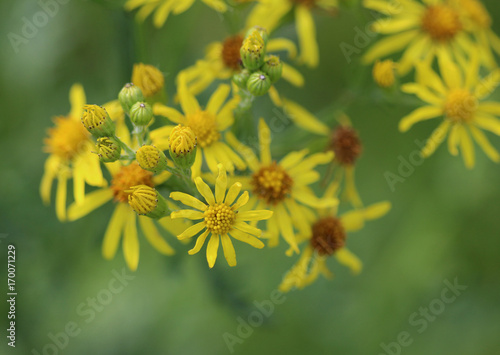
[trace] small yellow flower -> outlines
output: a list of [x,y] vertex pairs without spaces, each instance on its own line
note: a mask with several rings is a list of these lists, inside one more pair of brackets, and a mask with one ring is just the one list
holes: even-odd
[[395,82],[395,72],[396,64],[392,60],[388,60],[380,61],[377,60],[374,65],[372,73],[374,80],[379,87],[384,88],[389,88],[393,86]]
[[446,55],[440,57],[439,66],[442,79],[425,63],[420,63],[417,67],[417,82],[403,85],[402,91],[410,94],[414,94],[429,105],[419,108],[403,118],[399,124],[400,131],[404,132],[410,129],[415,123],[433,118],[442,117],[442,121],[433,132],[422,149],[422,156],[429,157],[448,136],[448,150],[453,155],[458,155],[458,145],[467,168],[473,168],[475,160],[474,147],[470,134],[493,162],[500,162],[500,156],[481,129],[500,135],[500,120],[495,116],[500,115],[500,103],[491,101],[481,101],[488,97],[500,83],[500,70],[496,69],[487,78],[479,79],[479,60],[477,55],[473,55],[471,62],[458,66]]
[[281,161],[277,162],[272,159],[270,148],[271,138],[271,131],[262,118],[259,124],[259,139],[260,161],[250,148],[239,142],[233,134],[228,134],[226,137],[229,143],[245,158],[252,173],[250,177],[238,177],[244,188],[251,191],[252,195],[248,204],[248,209],[253,207],[269,209],[275,212],[272,218],[267,221],[267,227],[263,237],[269,239],[269,246],[277,246],[280,234],[290,246],[288,253],[299,252],[295,229],[301,234],[306,235],[310,233],[310,218],[312,214],[310,207],[322,207],[335,206],[339,201],[335,198],[317,198],[309,186],[320,179],[320,174],[313,169],[318,165],[332,162],[333,152],[319,153],[306,157],[308,150],[294,151],[286,155]]
[[258,0],[258,4],[253,8],[247,19],[247,29],[256,26],[261,26],[271,32],[278,26],[280,22],[290,11],[294,10],[296,28],[298,36],[301,52],[300,61],[310,67],[316,67],[319,63],[319,51],[316,39],[316,30],[314,20],[312,13],[314,9],[321,8],[328,12],[333,13],[338,9],[338,0]]
[[[360,272],[362,268],[362,263],[356,256],[345,247],[347,236],[347,232],[353,232],[363,228],[365,221],[377,219],[383,216],[390,210],[391,206],[390,202],[386,201],[367,206],[366,208],[351,210],[337,217],[338,212],[336,207],[317,210],[319,217],[315,219],[312,225],[311,233],[304,238],[308,243],[297,263],[292,268],[284,277],[282,282],[278,288],[283,292],[288,292],[294,287],[301,289],[315,281],[321,273],[328,278],[332,278],[333,274],[329,270],[326,264],[327,258],[334,255],[338,262],[350,268],[352,272],[356,274]],[[337,183],[332,183],[327,189],[325,193],[325,197],[332,197],[336,195],[337,187]]]
[[[175,253],[171,246],[163,239],[154,222],[151,218],[137,214],[129,204],[129,198],[135,191],[132,187],[141,186],[154,187],[166,181],[171,176],[167,171],[155,176],[150,172],[143,169],[135,162],[125,166],[121,161],[105,164],[113,178],[108,188],[102,188],[87,194],[81,204],[71,204],[68,209],[68,220],[73,221],[79,219],[108,202],[113,201],[115,208],[105,233],[102,246],[103,257],[109,260],[115,256],[121,238],[122,240],[123,251],[127,267],[134,272],[137,268],[139,261],[139,246],[137,222],[149,243],[162,254],[171,255]],[[175,236],[190,225],[180,220],[173,221],[169,216],[161,218],[157,221],[163,229]],[[121,137],[122,141],[130,142],[129,132]],[[167,202],[168,208],[172,210],[177,209],[174,204]]]
[[[144,21],[151,13],[155,12],[153,19],[154,26],[158,28],[162,27],[170,14],[177,15],[186,11],[191,7],[195,0],[128,0],[124,6],[126,10],[130,11],[139,8],[136,16],[139,21]],[[206,4],[217,11],[223,13],[227,10],[227,4],[221,0],[201,0]]]
[[137,86],[141,89],[143,94],[145,98],[149,98],[154,96],[162,90],[164,86],[164,76],[162,72],[154,66],[142,63],[134,64],[132,75],[132,80],[133,84]]
[[472,53],[474,49],[473,43],[470,37],[464,29],[458,10],[445,0],[426,1],[414,0],[407,0],[397,3],[387,0],[364,0],[363,3],[366,8],[380,12],[389,16],[388,18],[377,20],[372,27],[372,31],[388,36],[375,43],[363,56],[364,63],[369,64],[379,59],[400,51],[404,51],[397,68],[399,74],[404,75],[410,71],[418,60],[432,60],[435,56],[439,57],[445,55],[453,57],[462,56],[463,52]]
[[211,269],[216,261],[219,242],[221,242],[226,260],[231,267],[236,265],[236,254],[230,237],[261,249],[265,246],[257,237],[261,235],[261,230],[247,224],[247,221],[258,221],[268,219],[272,216],[273,211],[262,210],[238,211],[249,201],[249,195],[246,191],[236,200],[243,186],[239,182],[232,184],[226,195],[227,183],[227,175],[223,164],[218,164],[219,173],[215,185],[215,197],[207,184],[198,176],[195,181],[198,190],[207,203],[205,203],[190,195],[180,192],[171,192],[170,198],[177,200],[188,206],[198,210],[182,210],[171,213],[172,219],[185,218],[193,220],[203,220],[178,235],[179,240],[190,238],[203,231],[197,239],[195,247],[189,251],[190,255],[198,253],[204,244],[206,239],[210,235],[206,253],[208,264]]
[[59,220],[64,221],[66,217],[67,183],[68,179],[73,178],[73,192],[76,203],[83,203],[85,192],[85,183],[94,186],[104,186],[107,182],[103,179],[98,156],[92,153],[95,147],[90,135],[83,126],[80,120],[86,100],[83,88],[80,84],[74,84],[70,90],[71,112],[67,115],[54,118],[55,127],[48,130],[48,136],[44,141],[45,145],[44,150],[50,154],[45,163],[45,168],[40,187],[40,192],[43,202],[47,204],[50,202],[51,189],[54,178],[58,180],[56,196],[56,214]]
[[[221,162],[230,173],[234,172],[235,166],[240,170],[245,169],[246,165],[242,159],[225,143],[221,140],[223,132],[232,126],[234,120],[233,111],[237,106],[239,102],[239,97],[233,98],[223,105],[230,93],[230,86],[221,84],[211,97],[205,109],[201,109],[200,105],[194,96],[188,90],[185,81],[181,75],[179,82],[178,91],[181,105],[184,115],[175,109],[171,108],[159,103],[155,104],[153,108],[155,115],[160,115],[166,117],[171,121],[177,124],[181,124],[191,129],[194,133],[197,139],[198,148],[192,170],[192,177],[200,176],[203,156],[210,170],[214,173],[218,171],[217,164]],[[159,136],[169,136],[175,126],[171,125],[167,125],[150,134],[153,139],[159,139]]]

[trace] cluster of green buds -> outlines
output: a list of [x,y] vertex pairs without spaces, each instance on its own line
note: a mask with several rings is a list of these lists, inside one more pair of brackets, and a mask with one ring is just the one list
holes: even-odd
[[247,89],[253,96],[260,96],[266,94],[274,83],[278,81],[282,75],[283,64],[277,56],[267,56],[266,49],[268,40],[268,36],[266,30],[257,26],[250,29],[247,33],[240,50],[240,55],[244,68],[240,73],[233,75],[233,82],[242,89]]
[[105,162],[113,162],[119,160],[121,154],[122,146],[120,141],[115,138],[115,125],[107,112],[103,107],[96,105],[85,105],[83,108],[83,113],[81,119],[84,126],[97,140],[96,151],[95,153],[98,154],[100,161]]

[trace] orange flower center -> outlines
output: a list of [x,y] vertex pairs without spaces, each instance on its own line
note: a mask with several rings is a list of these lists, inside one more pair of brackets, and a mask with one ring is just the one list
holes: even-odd
[[187,125],[191,128],[195,135],[197,139],[199,145],[203,148],[208,146],[220,139],[220,134],[217,129],[216,120],[215,116],[206,111],[200,111],[187,116]]
[[243,37],[241,35],[237,35],[232,37],[229,37],[223,42],[222,57],[225,66],[233,70],[239,70],[240,68],[241,57],[240,56],[240,49],[242,45],[243,41]]
[[467,90],[463,89],[455,89],[448,94],[445,104],[444,109],[446,116],[453,121],[459,123],[464,123],[469,122],[472,120],[477,109],[478,103],[476,97]]
[[293,184],[293,180],[285,170],[274,162],[269,167],[263,167],[252,175],[251,184],[253,187],[253,192],[261,199],[265,200],[267,204],[275,205],[282,201],[290,194]]
[[209,207],[204,213],[205,217],[204,216],[207,229],[212,233],[222,235],[228,233],[231,229],[235,218],[235,214],[232,208],[223,203],[219,203]]
[[152,178],[153,174],[151,172],[144,170],[135,162],[127,166],[122,166],[119,172],[113,176],[111,187],[115,200],[114,201],[127,203],[130,193],[124,191],[130,191],[131,187],[139,185],[145,185],[151,187],[155,187]]
[[362,147],[361,142],[356,131],[350,127],[340,126],[335,129],[331,138],[330,148],[334,151],[335,155],[335,159],[342,165],[353,165],[361,153],[362,151]]
[[312,247],[317,251],[319,255],[332,255],[337,250],[341,248],[345,245],[346,235],[344,227],[338,218],[332,217],[327,217],[319,220],[312,226],[312,237],[310,241]]
[[48,137],[43,141],[46,145],[45,150],[50,153],[58,156],[63,159],[68,160],[72,159],[81,149],[84,144],[90,140],[90,135],[80,121],[72,119],[71,117],[57,117],[54,119],[55,127],[48,130]]
[[427,8],[422,18],[421,26],[424,31],[428,33],[433,40],[443,42],[453,39],[458,32],[462,30],[462,25],[459,18],[459,14],[452,8],[446,5],[432,5]]

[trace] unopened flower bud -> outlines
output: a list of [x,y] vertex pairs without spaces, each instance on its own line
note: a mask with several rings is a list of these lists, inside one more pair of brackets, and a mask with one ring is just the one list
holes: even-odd
[[264,42],[264,47],[266,47],[269,39],[268,34],[266,29],[260,26],[254,26],[247,31],[245,37],[252,35],[255,32],[257,32],[261,37]]
[[247,37],[246,37],[240,50],[241,59],[245,67],[246,68],[252,71],[257,70],[263,65],[264,61],[266,44],[262,36],[258,30],[254,28],[249,31]]
[[154,173],[159,173],[166,169],[168,164],[167,159],[163,151],[152,145],[145,145],[137,150],[136,155],[136,159],[142,169],[150,171]]
[[115,132],[115,125],[106,111],[103,107],[96,105],[85,105],[83,108],[83,114],[81,119],[84,126],[93,136],[98,137],[105,137],[114,136]]
[[146,185],[137,185],[124,192],[128,193],[128,203],[137,214],[146,216],[151,218],[158,219],[169,215],[171,211],[168,208],[165,198],[155,189]]
[[196,156],[197,144],[197,139],[192,129],[186,126],[178,125],[172,131],[169,140],[169,149],[170,155],[172,159],[176,165],[183,169],[187,169],[191,167],[194,162]]
[[374,66],[372,73],[374,80],[379,87],[384,88],[388,88],[394,85],[395,81],[395,72],[396,64],[391,60],[385,60],[383,61],[377,61]]
[[247,88],[251,94],[255,96],[259,96],[263,95],[267,93],[271,87],[271,81],[268,75],[261,71],[259,71],[250,75],[247,84]]
[[111,137],[102,137],[97,139],[97,146],[96,144],[97,151],[100,161],[105,163],[112,162],[119,160],[121,153],[121,145],[115,138]]
[[250,73],[246,68],[239,73],[233,75],[232,79],[235,84],[239,87],[242,88],[246,88],[248,79],[250,75]]
[[141,89],[137,86],[132,83],[127,83],[121,90],[118,96],[119,101],[124,111],[128,113],[132,107],[135,103],[144,101],[144,97]]
[[134,64],[132,76],[132,82],[142,90],[143,95],[147,98],[151,97],[155,95],[163,89],[164,85],[164,77],[162,72],[154,66],[141,63],[137,63],[139,64]]
[[137,102],[130,108],[130,118],[134,125],[139,126],[147,126],[151,121],[153,117],[153,112],[152,108],[148,103],[144,102]]
[[268,75],[271,82],[273,84],[278,81],[281,77],[282,76],[283,64],[277,56],[271,56],[263,65],[261,70]]

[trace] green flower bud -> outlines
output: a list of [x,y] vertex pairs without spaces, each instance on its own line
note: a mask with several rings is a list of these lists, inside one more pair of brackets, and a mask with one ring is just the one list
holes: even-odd
[[249,35],[246,37],[240,50],[241,59],[246,69],[253,71],[253,70],[257,70],[262,66],[264,62],[265,52],[265,48],[266,44],[259,31],[255,29],[249,30]]
[[270,79],[272,84],[273,84],[278,81],[281,77],[282,76],[283,64],[277,56],[271,56],[264,64],[261,70],[268,75]]
[[250,36],[255,32],[257,32],[262,38],[264,42],[264,47],[266,47],[269,39],[268,34],[266,29],[260,26],[254,26],[248,30],[245,36],[246,37]]
[[142,169],[152,172],[156,174],[165,170],[168,164],[167,159],[163,151],[152,145],[145,145],[137,150],[136,155],[136,159]]
[[100,161],[105,163],[112,162],[119,160],[121,153],[122,148],[120,143],[116,139],[112,137],[102,137],[97,139],[97,146],[96,144],[97,151]]
[[115,125],[111,119],[109,115],[103,107],[96,105],[85,105],[83,108],[83,112],[81,120],[86,129],[95,137],[107,137],[115,135]]
[[137,86],[132,83],[127,83],[121,90],[118,96],[119,101],[124,111],[128,113],[132,107],[135,103],[144,101],[144,97],[141,89]]
[[232,79],[235,84],[239,87],[242,88],[246,88],[247,82],[250,75],[250,72],[247,70],[245,69],[241,71],[241,72],[234,75],[233,75]]
[[252,74],[251,74],[248,80],[247,84],[247,88],[251,94],[255,96],[259,96],[263,95],[267,93],[271,87],[271,81],[268,75],[261,71],[258,71]]
[[151,121],[153,117],[153,112],[152,108],[148,103],[144,102],[137,102],[130,108],[130,118],[134,125],[139,126],[147,126]]
[[128,196],[128,203],[137,214],[146,216],[151,218],[158,219],[168,216],[171,212],[168,207],[165,198],[155,189],[146,185],[132,186],[129,190],[124,191],[129,194]]
[[197,139],[192,129],[181,125],[178,125],[173,129],[169,138],[169,149],[170,155],[175,164],[182,169],[189,169],[193,164],[196,156],[197,144]]

